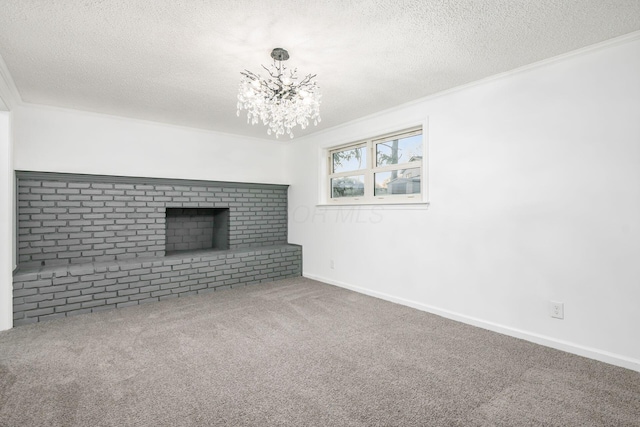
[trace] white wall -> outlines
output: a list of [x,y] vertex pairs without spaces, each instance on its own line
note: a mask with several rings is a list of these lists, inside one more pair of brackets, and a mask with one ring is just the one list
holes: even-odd
[[284,157],[284,145],[280,143],[213,132],[64,109],[30,106],[22,106],[14,109],[14,165],[16,170],[26,170],[115,175],[269,183],[285,184]]
[[[595,49],[392,110],[295,141],[287,150],[290,190],[290,242],[304,245],[304,275],[503,332],[640,371],[640,308],[640,77],[640,40],[634,40]],[[428,116],[430,208],[426,209],[317,208],[320,148],[375,135],[423,120]],[[552,319],[549,315],[549,300],[565,302],[565,320]]]
[[13,217],[13,187],[12,148],[10,121],[10,112],[0,112],[0,330],[12,328],[12,272],[14,264],[13,249],[14,234]]

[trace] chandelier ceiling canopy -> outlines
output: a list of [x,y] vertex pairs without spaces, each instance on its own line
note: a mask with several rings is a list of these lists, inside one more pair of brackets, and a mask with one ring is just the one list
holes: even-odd
[[238,94],[237,115],[240,116],[240,110],[247,110],[247,123],[255,124],[260,121],[268,127],[267,131],[269,135],[275,134],[276,138],[286,133],[293,139],[293,129],[297,124],[304,130],[312,120],[315,126],[321,121],[319,109],[321,95],[315,79],[316,75],[309,74],[300,80],[297,75],[297,69],[291,70],[284,66],[283,62],[289,59],[289,54],[285,49],[276,48],[270,53],[274,63],[268,67],[262,66],[270,76],[266,78],[247,70],[243,71]]

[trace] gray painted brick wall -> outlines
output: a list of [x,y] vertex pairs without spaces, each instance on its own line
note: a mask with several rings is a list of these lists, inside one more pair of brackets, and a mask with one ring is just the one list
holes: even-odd
[[[13,298],[14,326],[77,314],[93,312],[302,275],[302,247],[287,244],[287,186],[277,185],[79,175],[18,171],[18,251],[19,267],[13,277]],[[195,227],[201,231],[167,244],[167,239],[177,236],[172,226],[167,227],[166,209],[182,213],[204,208],[213,213],[213,219],[200,214],[178,220],[187,229]],[[167,251],[179,249],[207,249],[199,244],[213,239],[214,246],[225,249],[165,256]]]
[[256,247],[283,244],[287,242],[287,186],[278,185],[234,183],[58,174],[18,171],[18,261],[20,267],[46,266],[131,259],[141,257],[158,257],[166,254],[166,209],[183,207],[198,208],[229,208],[229,249]]
[[13,305],[15,326],[73,315],[129,306],[183,296],[198,294],[297,276],[301,275],[302,248],[296,245],[278,245],[266,247],[221,251],[213,251],[197,254],[144,259],[140,258],[112,262],[77,264],[26,269],[14,275]]
[[168,208],[166,212],[166,253],[178,251],[183,251],[209,249],[213,247],[214,224],[215,216],[212,209],[200,208],[176,209]]

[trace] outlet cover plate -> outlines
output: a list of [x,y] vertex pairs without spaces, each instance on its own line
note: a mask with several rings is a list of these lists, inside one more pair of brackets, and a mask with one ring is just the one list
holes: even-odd
[[550,314],[552,318],[563,319],[564,319],[564,306],[563,302],[551,301]]

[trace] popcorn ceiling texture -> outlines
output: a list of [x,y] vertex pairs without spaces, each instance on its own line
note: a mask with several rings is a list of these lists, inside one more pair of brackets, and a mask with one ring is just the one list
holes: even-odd
[[53,0],[45,2],[0,0],[0,52],[24,102],[59,106],[267,138],[264,126],[247,126],[245,117],[236,117],[235,102],[241,70],[260,71],[270,60],[269,53],[273,47],[284,47],[292,54],[288,64],[303,73],[316,73],[323,94],[322,125],[295,133],[300,136],[419,98],[628,33],[640,30],[640,1],[607,0],[559,1],[466,0],[435,2],[421,0],[285,1],[254,2],[233,0],[221,0],[213,2],[177,0],[152,1],[140,0],[83,1]]

